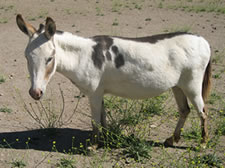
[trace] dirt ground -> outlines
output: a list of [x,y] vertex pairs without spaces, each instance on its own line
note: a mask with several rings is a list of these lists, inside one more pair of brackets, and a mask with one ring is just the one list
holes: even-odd
[[[101,0],[42,0],[0,0],[0,75],[4,76],[5,80],[0,86],[0,108],[6,107],[12,110],[10,113],[4,112],[0,112],[0,146],[3,145],[0,149],[0,167],[10,167],[12,161],[23,159],[26,163],[27,167],[55,167],[55,164],[60,157],[65,157],[64,150],[69,151],[72,143],[72,136],[76,137],[74,143],[76,147],[87,138],[91,132],[91,123],[89,106],[86,98],[82,98],[78,107],[76,114],[70,119],[70,115],[77,101],[74,97],[79,95],[79,91],[68,79],[57,73],[48,86],[46,98],[53,98],[55,104],[61,105],[58,86],[59,82],[65,96],[66,112],[64,119],[69,119],[70,123],[55,131],[57,136],[51,137],[46,130],[40,130],[38,125],[27,113],[23,108],[23,102],[29,103],[30,102],[34,103],[28,92],[30,85],[24,52],[28,39],[18,28],[15,20],[16,14],[20,13],[27,20],[33,25],[38,28],[40,23],[44,23],[47,16],[52,17],[55,21],[58,30],[68,31],[83,37],[88,37],[98,35],[111,35],[133,37],[147,36],[165,32],[187,29],[191,32],[205,37],[210,43],[212,51],[212,58],[216,58],[217,62],[213,67],[213,74],[219,73],[225,64],[224,55],[218,56],[221,53],[225,54],[225,14],[214,12],[201,12],[187,11],[182,8],[175,10],[170,8],[169,5],[178,4],[176,0],[165,1],[148,0],[109,0],[105,1]],[[218,92],[223,100],[225,96],[225,73],[221,73],[219,79],[213,78],[213,92]],[[77,161],[76,167],[96,167],[85,164],[93,158],[79,154],[75,156]],[[171,133],[164,130],[165,125],[160,128],[159,134],[154,138],[158,141],[163,142]],[[51,152],[53,140],[57,142],[57,152]],[[225,150],[225,138],[222,136],[220,147]],[[104,167],[113,167],[114,161],[104,163]],[[32,137],[32,143],[26,146],[27,137]],[[190,2],[183,0],[186,3],[192,3],[194,6],[196,1]],[[8,146],[3,142],[3,138],[7,140]],[[224,153],[219,153],[224,159]],[[172,153],[172,149],[167,149]],[[172,131],[174,128],[168,129]]]

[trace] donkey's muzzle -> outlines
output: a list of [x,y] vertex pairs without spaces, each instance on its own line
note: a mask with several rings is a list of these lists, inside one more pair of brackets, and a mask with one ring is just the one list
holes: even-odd
[[32,89],[32,87],[29,91],[30,96],[34,99],[37,100],[38,100],[42,97],[43,93],[41,89]]

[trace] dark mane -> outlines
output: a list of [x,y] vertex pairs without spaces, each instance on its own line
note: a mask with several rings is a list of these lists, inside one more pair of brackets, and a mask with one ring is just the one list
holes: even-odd
[[142,37],[132,38],[126,37],[122,37],[114,36],[115,38],[119,38],[121,39],[134,41],[141,42],[145,42],[152,43],[152,44],[156,43],[161,40],[168,39],[178,36],[183,35],[190,34],[192,33],[182,32],[175,32],[171,33],[161,34],[150,36]]

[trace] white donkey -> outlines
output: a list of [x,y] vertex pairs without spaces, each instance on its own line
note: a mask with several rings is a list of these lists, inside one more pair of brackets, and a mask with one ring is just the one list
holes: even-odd
[[39,100],[45,92],[48,83],[50,79],[57,70],[72,81],[82,92],[88,96],[91,108],[94,134],[99,134],[96,125],[100,124],[106,128],[106,115],[104,111],[103,95],[107,93],[127,98],[138,99],[148,98],[157,96],[171,88],[172,88],[180,113],[180,117],[173,135],[165,141],[165,144],[170,146],[179,141],[181,130],[190,111],[187,100],[187,97],[196,109],[201,119],[202,137],[202,143],[206,142],[208,137],[207,122],[207,114],[206,107],[204,103],[209,92],[211,75],[210,52],[210,47],[207,41],[203,38],[199,36],[187,33],[171,33],[139,38],[130,38],[103,36],[96,36],[88,38],[79,37],[67,32],[57,31],[55,23],[49,16],[45,25],[40,24],[39,31],[24,21],[21,15],[17,15],[17,24],[21,31],[28,35],[29,39],[25,52],[32,85],[29,91],[30,95],[36,100]]

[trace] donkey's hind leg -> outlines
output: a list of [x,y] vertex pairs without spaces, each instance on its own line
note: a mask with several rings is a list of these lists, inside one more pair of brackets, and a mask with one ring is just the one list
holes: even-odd
[[182,90],[178,87],[173,87],[175,88],[172,88],[175,98],[176,101],[178,106],[180,116],[174,132],[173,136],[172,136],[165,141],[165,146],[172,146],[174,141],[177,143],[178,142],[180,138],[181,130],[183,127],[187,117],[190,112],[190,109],[188,105],[187,98]]
[[187,95],[189,99],[192,103],[196,109],[200,118],[201,122],[202,138],[201,143],[203,144],[207,143],[208,137],[207,119],[208,113],[207,109],[204,103],[203,97],[202,97],[201,93],[197,94],[194,92],[191,92],[187,93]]

